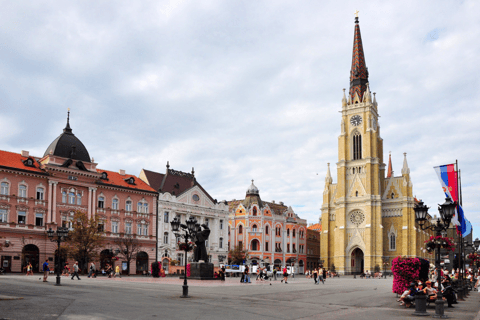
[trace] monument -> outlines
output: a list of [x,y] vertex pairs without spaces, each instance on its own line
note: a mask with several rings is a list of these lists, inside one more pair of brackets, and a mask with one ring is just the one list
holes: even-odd
[[196,247],[194,251],[194,262],[190,263],[190,279],[205,280],[214,280],[214,265],[207,260],[209,260],[205,243],[208,238],[210,234],[210,230],[206,224],[202,224],[201,227],[204,229],[196,232],[194,240]]

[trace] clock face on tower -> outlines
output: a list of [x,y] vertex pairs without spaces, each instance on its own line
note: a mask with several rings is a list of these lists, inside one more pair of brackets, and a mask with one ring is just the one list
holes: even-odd
[[357,126],[361,124],[362,122],[362,117],[360,115],[356,115],[351,117],[350,121],[353,126]]

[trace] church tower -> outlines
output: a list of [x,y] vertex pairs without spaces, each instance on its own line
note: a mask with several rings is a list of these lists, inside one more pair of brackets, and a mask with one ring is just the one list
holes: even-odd
[[338,141],[337,183],[333,183],[329,163],[326,177],[320,221],[322,226],[320,250],[322,265],[341,273],[357,273],[367,270],[372,272],[398,255],[413,257],[426,256],[421,247],[429,234],[415,227],[414,210],[415,200],[412,194],[412,184],[405,153],[401,176],[394,177],[391,156],[389,160],[388,174],[385,178],[385,165],[383,161],[383,140],[380,135],[378,107],[375,95],[371,93],[368,81],[369,74],[366,64],[359,24],[358,15],[355,19],[354,41],[350,77],[350,87],[347,95],[344,88],[342,103],[340,133]]
[[348,272],[353,268],[357,270],[358,264],[364,264],[365,269],[370,269],[370,266],[382,265],[383,243],[383,236],[381,224],[381,199],[385,168],[383,161],[383,141],[380,135],[380,127],[378,123],[378,113],[375,95],[371,93],[368,81],[368,70],[366,65],[358,17],[356,16],[351,70],[350,71],[350,87],[347,96],[344,91],[342,102],[342,113],[340,133],[338,140],[337,185],[332,185],[329,171],[327,175],[322,212],[322,239],[323,243],[321,252],[322,260],[329,265],[334,264],[338,271]]

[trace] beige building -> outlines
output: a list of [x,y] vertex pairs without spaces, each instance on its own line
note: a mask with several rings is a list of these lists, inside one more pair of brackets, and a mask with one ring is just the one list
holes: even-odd
[[342,102],[340,135],[338,141],[337,183],[333,183],[329,164],[325,184],[320,221],[322,225],[320,258],[329,269],[334,268],[342,274],[382,268],[385,261],[390,266],[392,258],[398,256],[434,258],[421,250],[425,241],[430,236],[416,227],[414,210],[415,200],[412,191],[413,186],[405,152],[400,176],[394,176],[390,157],[386,176],[383,155],[383,140],[380,135],[379,112],[375,94],[371,93],[368,82],[368,70],[366,66],[359,25],[356,17],[354,42],[350,80],[350,88],[348,95],[344,94]]

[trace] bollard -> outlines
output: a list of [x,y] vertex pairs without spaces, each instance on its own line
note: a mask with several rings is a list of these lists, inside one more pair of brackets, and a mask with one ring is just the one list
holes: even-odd
[[426,302],[427,296],[424,294],[416,294],[415,297],[415,312],[411,315],[420,316],[429,316],[429,313],[426,312]]

